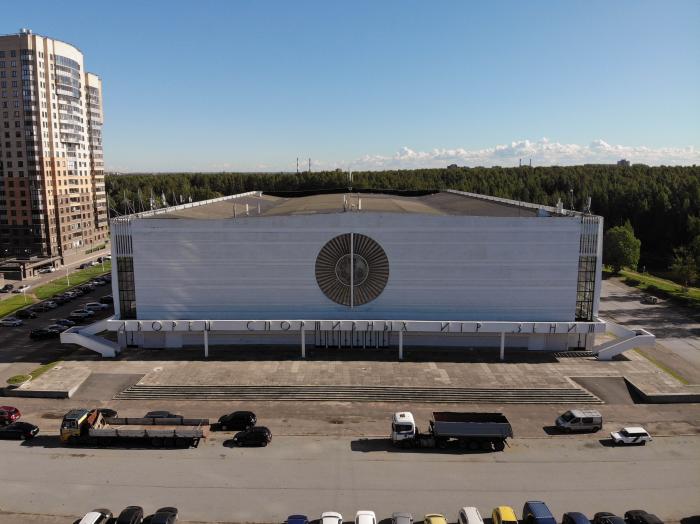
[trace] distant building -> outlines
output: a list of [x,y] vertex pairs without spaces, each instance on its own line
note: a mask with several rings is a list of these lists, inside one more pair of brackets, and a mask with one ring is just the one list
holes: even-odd
[[[99,77],[85,71],[83,54],[73,45],[22,29],[18,34],[0,35],[0,134],[0,253],[34,259],[33,265],[55,265],[85,256],[86,249],[105,243],[109,237],[102,148],[102,85]],[[33,272],[33,266],[26,272],[26,276]]]
[[617,166],[626,167],[630,167],[630,161],[626,159],[622,159],[617,162]]

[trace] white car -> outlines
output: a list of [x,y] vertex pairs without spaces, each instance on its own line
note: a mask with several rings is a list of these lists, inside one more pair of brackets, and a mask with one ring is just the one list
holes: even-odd
[[375,512],[366,510],[361,510],[357,512],[355,518],[355,524],[377,524]]
[[652,442],[652,438],[648,432],[642,427],[627,427],[615,432],[610,433],[614,445],[629,445],[633,444],[644,445],[648,442]]
[[55,268],[51,266],[50,267],[46,267],[39,270],[38,273],[41,274],[52,273],[56,271],[56,268]]
[[477,508],[475,507],[464,507],[459,511],[458,518],[458,524],[484,524],[484,521]]
[[5,317],[7,318],[0,319],[0,325],[4,326],[15,327],[20,326],[24,323],[23,322],[22,320],[15,317]]
[[12,292],[12,293],[17,294],[25,292],[29,289],[30,289],[30,285],[20,285],[19,287],[15,288]]
[[113,516],[111,511],[106,509],[96,509],[89,512],[79,521],[79,524],[105,524],[111,520]]
[[341,514],[336,512],[328,511],[330,512],[325,512],[321,514],[320,520],[320,524],[343,524],[343,518]]
[[84,305],[85,310],[95,311],[99,311],[103,310],[108,309],[109,306],[107,304],[103,304],[98,302],[92,302]]

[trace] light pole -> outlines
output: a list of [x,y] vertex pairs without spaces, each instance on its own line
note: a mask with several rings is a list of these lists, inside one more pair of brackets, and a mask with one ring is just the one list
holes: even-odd
[[65,266],[66,274],[66,278],[67,286],[70,286],[69,273],[69,266],[67,265]]

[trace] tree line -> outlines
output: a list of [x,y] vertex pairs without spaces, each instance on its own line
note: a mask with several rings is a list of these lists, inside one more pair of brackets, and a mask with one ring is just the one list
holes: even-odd
[[[353,172],[353,188],[416,191],[456,189],[553,206],[561,199],[565,208],[583,209],[590,196],[592,213],[604,216],[606,229],[628,223],[641,243],[639,264],[651,269],[669,269],[679,249],[691,250],[700,237],[700,166],[650,166],[582,165],[581,166],[521,167],[512,168],[492,167],[397,170]],[[122,214],[189,201],[197,201],[235,193],[257,190],[268,192],[302,192],[318,190],[342,190],[348,186],[347,173],[339,171],[296,174],[200,173],[107,175],[106,183],[111,214]]]

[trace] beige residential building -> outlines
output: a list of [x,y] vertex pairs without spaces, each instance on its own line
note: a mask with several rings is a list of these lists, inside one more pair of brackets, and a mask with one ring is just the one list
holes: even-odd
[[83,55],[76,47],[64,42],[35,34],[25,28],[17,34],[0,36],[0,259],[11,257],[47,257],[56,264],[78,258],[108,240],[108,220],[103,165],[102,135],[102,86],[99,76],[85,71]]

